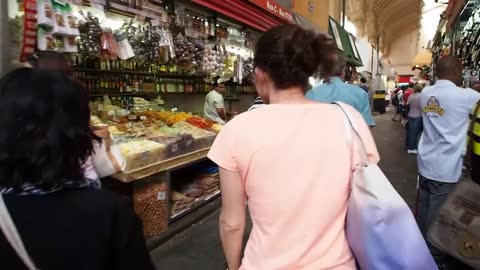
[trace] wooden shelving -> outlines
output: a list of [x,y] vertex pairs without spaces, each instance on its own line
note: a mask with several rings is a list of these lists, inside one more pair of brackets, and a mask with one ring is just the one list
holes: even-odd
[[151,76],[155,76],[169,78],[182,78],[197,79],[201,79],[202,77],[203,76],[199,76],[179,73],[162,73],[148,72],[129,70],[106,70],[102,69],[80,68],[73,68],[74,73],[75,72],[95,73],[110,74],[119,74],[134,75]]

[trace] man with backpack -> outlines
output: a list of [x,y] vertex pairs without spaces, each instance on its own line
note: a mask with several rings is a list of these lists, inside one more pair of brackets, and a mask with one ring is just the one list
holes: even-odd
[[393,116],[392,121],[397,122],[398,122],[402,121],[403,115],[404,110],[402,102],[403,100],[403,92],[402,88],[399,87],[394,93],[392,99],[392,105],[394,105],[396,109],[396,114]]

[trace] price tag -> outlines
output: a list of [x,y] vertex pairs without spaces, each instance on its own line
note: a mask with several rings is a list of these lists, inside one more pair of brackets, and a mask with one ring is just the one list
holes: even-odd
[[173,144],[171,150],[172,148],[172,152],[177,152],[178,150],[178,144]]
[[143,120],[141,121],[147,120],[147,117],[145,116],[140,116],[140,120]]
[[135,115],[129,115],[128,118],[130,120],[136,120],[137,118],[137,116]]
[[65,0],[54,0],[52,1],[60,5],[65,6],[67,5],[67,1]]
[[135,20],[139,21],[140,22],[145,22],[146,17],[145,14],[138,14],[135,16]]
[[158,201],[162,201],[166,200],[166,192],[164,191],[160,191],[162,192],[158,192],[157,195],[157,199]]
[[93,3],[91,3],[92,8],[93,8],[101,12],[104,12],[104,6],[100,4],[96,3],[91,2]]
[[105,6],[106,4],[106,0],[90,0],[91,4],[95,3]]
[[154,26],[159,26],[160,25],[160,21],[157,17],[156,19],[151,20],[151,25]]
[[142,153],[140,159],[143,161],[147,160],[149,157],[149,153],[147,150],[146,152]]

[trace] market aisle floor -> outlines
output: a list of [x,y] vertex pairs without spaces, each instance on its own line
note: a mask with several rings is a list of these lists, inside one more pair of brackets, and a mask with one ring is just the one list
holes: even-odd
[[[222,253],[220,240],[218,236],[218,211],[213,214],[155,250],[151,254],[155,264],[158,270],[224,270],[224,258]],[[391,121],[391,112],[384,115],[376,116],[377,127],[372,130],[382,158],[380,165],[395,187],[413,209],[416,196],[416,160],[415,156],[407,155],[404,150],[404,141],[405,135],[404,128],[398,123]]]

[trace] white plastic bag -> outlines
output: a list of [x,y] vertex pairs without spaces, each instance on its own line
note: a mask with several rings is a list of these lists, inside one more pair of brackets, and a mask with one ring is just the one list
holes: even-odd
[[102,129],[95,132],[98,136],[102,138],[102,143],[96,142],[94,144],[94,153],[92,157],[92,162],[96,172],[100,178],[112,175],[116,173],[120,172],[124,170],[126,166],[126,161],[121,152],[119,145],[117,144],[111,139],[107,129]]

